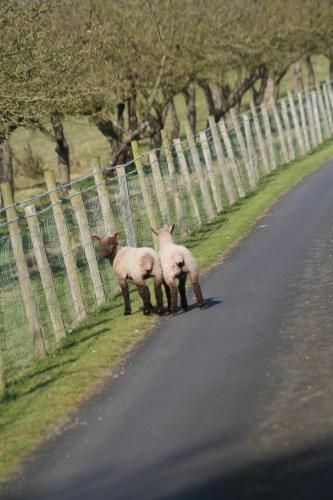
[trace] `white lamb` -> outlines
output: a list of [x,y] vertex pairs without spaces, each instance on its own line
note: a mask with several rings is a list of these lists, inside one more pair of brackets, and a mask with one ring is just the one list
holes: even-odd
[[178,289],[180,294],[182,308],[186,311],[188,306],[186,296],[186,291],[185,287],[187,275],[189,275],[198,306],[202,309],[206,307],[199,282],[199,277],[197,264],[195,258],[185,246],[181,245],[175,244],[172,235],[174,224],[173,225],[164,227],[158,230],[151,228],[154,234],[157,235],[159,242],[159,248],[158,253],[161,263],[168,304],[168,309],[172,314],[176,314],[177,308],[177,292],[176,277],[179,281]]
[[157,305],[157,310],[159,314],[163,314],[164,310],[163,303],[162,288],[163,278],[161,265],[156,251],[148,247],[135,248],[133,247],[121,247],[118,242],[119,238],[119,232],[113,235],[102,238],[96,235],[92,236],[92,239],[99,242],[103,256],[109,259],[121,289],[124,301],[124,315],[131,314],[128,285],[128,279],[132,280],[137,287],[139,293],[143,301],[143,311],[145,315],[150,314],[152,307],[150,300],[150,292],[145,282],[147,278],[152,277],[154,281],[154,288]]

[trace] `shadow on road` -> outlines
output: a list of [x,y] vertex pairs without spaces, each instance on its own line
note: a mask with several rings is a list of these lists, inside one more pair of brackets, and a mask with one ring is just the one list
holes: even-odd
[[320,447],[310,448],[291,455],[281,456],[271,461],[255,463],[226,474],[222,474],[198,485],[191,486],[175,493],[170,497],[161,495],[150,497],[150,500],[163,500],[168,498],[174,500],[215,500],[219,499],[242,500],[331,500],[333,496],[333,446],[324,444]]
[[274,459],[236,467],[225,464],[225,450],[235,445],[231,442],[219,442],[192,449],[165,458],[162,462],[144,466],[124,467],[119,463],[101,470],[101,468],[69,477],[63,482],[45,479],[44,486],[34,488],[31,484],[17,496],[9,494],[5,497],[0,495],[0,499],[12,500],[16,499],[35,500],[59,499],[66,500],[110,499],[117,500],[241,500],[331,500],[333,496],[333,442],[324,442],[300,451],[280,456]]
[[[205,308],[203,309],[209,309],[213,307],[222,303],[224,301],[213,298],[205,298]],[[185,314],[190,311],[199,307],[197,305],[196,303],[193,303],[189,305],[187,310],[185,313],[183,310],[179,309],[178,314]]]

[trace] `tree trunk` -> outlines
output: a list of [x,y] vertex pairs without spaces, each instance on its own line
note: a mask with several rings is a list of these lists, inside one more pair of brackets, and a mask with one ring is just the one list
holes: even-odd
[[195,85],[193,82],[189,84],[187,88],[183,90],[183,94],[184,96],[187,109],[187,117],[193,136],[196,132],[196,90]]
[[137,109],[136,97],[136,93],[133,93],[132,97],[128,99],[127,104],[127,110],[129,129],[130,131],[134,131],[137,130],[138,126]]
[[113,124],[111,119],[96,115],[94,118],[94,122],[98,129],[103,135],[109,143],[111,149],[111,153],[110,164],[112,167],[118,165],[126,163],[131,156],[131,149],[129,143],[128,145],[123,135],[123,131]]
[[58,164],[59,180],[60,184],[64,187],[70,183],[70,155],[69,146],[66,140],[64,133],[62,121],[63,116],[58,113],[53,113],[50,117],[54,138],[56,144],[55,151],[58,157]]
[[291,70],[293,81],[293,88],[295,92],[304,92],[304,85],[302,67],[300,62],[299,61],[294,63],[291,66]]
[[208,115],[210,116],[214,116],[215,112],[215,106],[211,89],[208,82],[205,80],[198,80],[198,84],[202,89],[204,93],[207,105]]
[[[150,148],[153,149],[157,149],[161,148],[162,144],[162,138],[161,131],[163,128],[163,126],[155,126],[152,128],[152,132],[150,135]],[[158,153],[157,156],[159,156]]]
[[312,87],[316,85],[316,78],[313,65],[311,60],[311,56],[306,56],[305,61],[307,69],[308,79],[308,84],[311,88]]
[[[14,181],[13,170],[12,153],[11,148],[7,139],[5,139],[0,142],[0,183],[9,182],[12,191],[12,195],[14,195]],[[2,197],[0,191],[0,206],[3,207],[3,202]]]
[[257,94],[254,84],[259,78],[264,81],[266,69],[260,65],[254,72],[240,75],[237,83],[232,90],[228,84],[223,86],[219,85],[215,82],[210,84],[206,81],[199,80],[198,83],[205,93],[209,114],[214,116],[216,122],[220,120],[229,110],[231,108],[241,104],[241,101],[244,94],[252,87],[254,96]]
[[274,101],[278,98],[279,90],[279,83],[276,78],[270,76],[267,80],[266,85],[264,89],[262,101],[266,104],[272,103]]
[[170,108],[172,124],[171,135],[171,139],[178,138],[180,137],[180,124],[175,106],[174,100],[173,98],[170,102]]
[[263,90],[262,100],[260,102],[256,102],[256,105],[260,105],[262,101],[263,102],[268,105],[272,102],[277,100],[279,96],[280,84],[282,79],[285,75],[289,69],[289,64],[270,71],[267,77],[265,86]]
[[218,84],[215,82],[211,82],[210,85],[212,97],[214,104],[215,110],[222,110],[225,106],[227,98],[226,97],[226,91],[225,93],[223,87]]

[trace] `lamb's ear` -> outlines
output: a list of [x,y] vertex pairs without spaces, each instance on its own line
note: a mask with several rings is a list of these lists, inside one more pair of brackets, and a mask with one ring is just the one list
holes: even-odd
[[169,226],[169,232],[171,235],[174,229],[174,226],[176,225],[173,224]]
[[96,235],[92,235],[92,240],[99,241],[101,241],[101,238],[100,237]]
[[153,228],[151,226],[151,231],[157,236],[158,236],[158,232]]
[[115,241],[118,241],[120,237],[119,233],[117,232],[116,232],[113,237]]

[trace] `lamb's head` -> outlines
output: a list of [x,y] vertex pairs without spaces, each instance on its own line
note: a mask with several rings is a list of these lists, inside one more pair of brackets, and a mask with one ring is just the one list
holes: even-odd
[[118,246],[119,234],[120,233],[114,233],[116,234],[110,236],[106,236],[102,238],[96,235],[92,235],[92,239],[100,244],[101,250],[102,255],[106,258],[114,257],[116,251]]
[[164,228],[158,229],[151,228],[152,232],[158,237],[159,243],[160,245],[171,242],[173,241],[172,234],[172,233],[174,229],[174,224],[170,225],[166,225],[162,227]]

